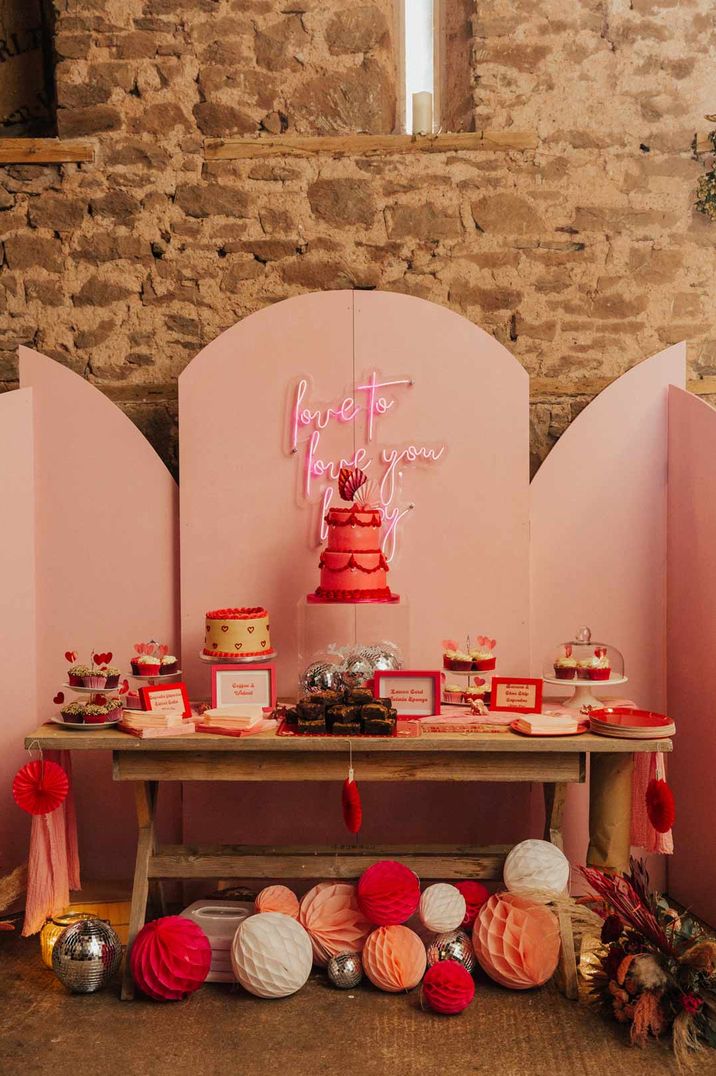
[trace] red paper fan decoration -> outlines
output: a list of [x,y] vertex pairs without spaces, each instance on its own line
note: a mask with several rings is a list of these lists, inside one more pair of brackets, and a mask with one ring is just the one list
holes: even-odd
[[182,1000],[199,988],[205,981],[211,966],[211,946],[205,933],[196,923],[180,916],[167,916],[146,924],[138,934],[131,949],[130,968],[134,981],[143,992],[155,1000]]
[[455,882],[455,886],[465,899],[466,903],[466,912],[462,924],[462,928],[471,928],[474,923],[478,913],[483,904],[489,899],[489,892],[485,886],[476,881],[470,880]]
[[405,923],[417,910],[420,899],[420,884],[417,875],[406,866],[398,862],[387,860],[375,863],[365,871],[359,880],[357,887],[358,903],[363,913],[369,921],[379,926]]
[[353,501],[356,492],[367,480],[366,474],[358,468],[350,468],[342,467],[339,472],[338,487],[341,498],[347,501]]
[[425,1002],[436,1013],[447,1015],[457,1014],[465,1010],[474,997],[475,985],[471,975],[463,965],[454,960],[437,961],[428,969],[423,980],[422,995]]
[[659,833],[666,833],[673,828],[675,817],[675,805],[673,793],[666,781],[661,779],[651,779],[647,787],[645,796],[646,800],[647,815],[652,826]]
[[13,797],[20,808],[33,815],[49,814],[63,803],[69,793],[69,779],[63,768],[53,761],[33,760],[24,765],[15,775],[12,786]]
[[344,783],[342,790],[342,809],[345,825],[350,833],[355,834],[359,832],[362,822],[362,804],[359,790],[354,778],[353,770],[350,768],[348,777]]

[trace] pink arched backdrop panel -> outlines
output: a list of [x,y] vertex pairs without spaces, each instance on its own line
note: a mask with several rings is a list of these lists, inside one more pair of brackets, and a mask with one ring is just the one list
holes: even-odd
[[[86,661],[91,650],[112,650],[116,664],[128,670],[133,643],[150,636],[178,647],[177,499],[176,484],[145,438],[120,410],[88,382],[55,361],[24,347],[20,349],[20,383],[33,389],[36,516],[37,709],[33,720],[44,720],[55,711],[52,700],[66,674],[65,650],[73,649]],[[77,753],[74,771],[84,877],[130,876],[136,838],[131,791],[111,782],[111,759]]]
[[[372,372],[382,385],[390,408],[377,419],[371,441],[366,421],[330,422],[320,436],[320,458],[337,460],[364,448],[370,461],[366,471],[380,481],[393,451],[430,447],[439,459],[396,464],[397,506],[416,505],[404,519],[389,582],[410,603],[410,663],[431,668],[441,663],[441,638],[488,632],[498,638],[500,671],[517,673],[527,663],[528,539],[528,375],[495,339],[451,311],[419,299],[381,293],[332,292],[293,298],[246,318],[204,349],[180,377],[182,635],[184,660],[194,693],[209,694],[209,672],[198,660],[206,609],[234,604],[264,604],[270,610],[272,639],[279,652],[279,692],[294,693],[297,676],[296,605],[318,582],[315,524],[320,517],[320,482],[314,482],[308,502],[301,486],[310,428],[299,431],[297,454],[290,455],[290,399],[300,378],[306,378],[305,407],[324,410],[350,396],[364,403]],[[207,789],[185,788],[185,822],[191,840],[228,836],[235,839],[333,841],[343,838],[336,790],[312,786]],[[482,824],[498,792],[424,789],[366,788],[365,840],[469,839],[491,828]],[[524,826],[526,798],[501,790],[496,840],[508,839]]]
[[667,673],[669,714],[676,720],[678,732],[668,771],[676,799],[675,852],[668,864],[669,893],[711,924],[716,924],[716,840],[712,821],[716,815],[716,716],[709,675],[714,663],[714,612],[716,601],[716,413],[704,401],[674,387],[669,392],[668,666]]
[[35,635],[35,519],[32,391],[22,390],[0,395],[0,500],[4,524],[0,529],[0,712],[0,876],[26,859],[30,818],[15,805],[11,793],[12,776],[27,757],[23,747],[23,737],[37,725],[35,690],[36,660]]
[[[678,344],[637,365],[604,390],[568,428],[533,479],[531,491],[531,664],[534,675],[541,675],[544,656],[562,641],[573,638],[576,627],[588,623],[597,639],[616,645],[623,652],[629,683],[619,690],[646,707],[664,711],[666,704],[666,642],[667,393],[669,386],[685,384],[685,345]],[[587,787],[574,785],[569,791],[566,832],[568,854],[573,862],[585,862],[587,840]]]

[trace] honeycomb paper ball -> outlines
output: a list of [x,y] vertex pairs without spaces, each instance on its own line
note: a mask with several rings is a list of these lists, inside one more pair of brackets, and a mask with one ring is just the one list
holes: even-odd
[[445,1015],[452,1015],[462,1012],[472,1001],[475,991],[475,985],[471,975],[462,964],[451,960],[446,960],[435,964],[428,969],[423,980],[422,995],[425,1002],[433,1011]]
[[130,956],[130,968],[133,979],[141,991],[155,1000],[182,1000],[199,988],[205,981],[211,966],[211,946],[203,930],[194,922],[180,916],[168,916],[148,923],[139,932],[132,946]]
[[296,895],[288,887],[281,885],[273,885],[264,888],[256,897],[254,902],[256,911],[260,913],[267,912],[277,912],[298,919],[299,901]]
[[464,928],[472,928],[474,922],[481,907],[489,898],[489,892],[485,886],[476,881],[470,880],[455,883],[455,887],[464,896],[466,903],[466,909],[465,916],[461,925]]
[[557,966],[560,949],[559,925],[556,916],[544,906],[512,893],[500,893],[492,896],[480,910],[473,928],[473,945],[477,959],[484,971],[494,980],[504,986],[514,989],[526,989],[543,984],[552,976]]
[[508,891],[526,896],[535,891],[546,891],[557,894],[563,893],[568,885],[570,873],[569,861],[561,850],[549,842],[536,839],[530,839],[515,845],[506,858],[503,870],[504,883]]
[[446,933],[457,929],[463,922],[466,912],[466,899],[453,885],[446,883],[436,883],[427,887],[420,897],[419,910],[419,916],[425,927],[438,934]]
[[296,992],[306,983],[311,971],[313,956],[310,938],[299,922],[287,915],[275,912],[266,912],[249,917],[240,924],[234,937],[231,954],[232,967],[236,978],[249,993],[262,998],[274,998],[285,997]]
[[420,882],[414,872],[404,865],[394,861],[386,860],[375,863],[365,871],[359,880],[357,887],[358,902],[362,912],[369,921],[376,925],[393,925],[405,923],[417,910],[420,899]]
[[361,952],[373,926],[364,916],[358,904],[355,885],[345,883],[320,883],[308,892],[301,900],[298,919],[310,936],[313,949],[315,963],[325,966],[331,958],[343,952]]
[[426,953],[424,945],[416,933],[404,926],[394,924],[380,927],[373,931],[366,941],[362,956],[364,973],[376,987],[387,992],[398,992],[411,989],[418,985],[425,972],[426,964]]

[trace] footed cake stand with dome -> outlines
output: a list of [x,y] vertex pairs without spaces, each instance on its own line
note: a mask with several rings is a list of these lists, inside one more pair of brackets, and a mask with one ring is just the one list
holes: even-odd
[[[545,683],[566,689],[573,688],[573,694],[559,703],[565,707],[579,711],[585,708],[601,708],[605,702],[595,694],[604,688],[619,686],[628,683],[628,678],[624,673],[624,661],[621,652],[612,645],[592,641],[590,628],[585,626],[575,631],[575,639],[564,643],[552,654],[545,659],[542,677]],[[598,676],[589,675],[590,670],[594,670]],[[602,675],[607,670],[608,676]]]

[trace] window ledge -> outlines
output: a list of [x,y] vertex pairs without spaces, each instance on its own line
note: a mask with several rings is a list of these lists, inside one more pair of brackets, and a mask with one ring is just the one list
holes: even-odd
[[15,164],[33,164],[41,165],[45,164],[93,162],[95,154],[94,145],[90,142],[74,140],[64,140],[53,138],[0,138],[0,165]]
[[508,130],[500,131],[482,130],[473,132],[436,134],[432,136],[352,134],[330,136],[288,135],[205,139],[204,156],[206,160],[230,160],[282,156],[310,157],[321,154],[336,156],[369,156],[414,153],[440,153],[455,152],[527,150],[538,148],[537,132]]

